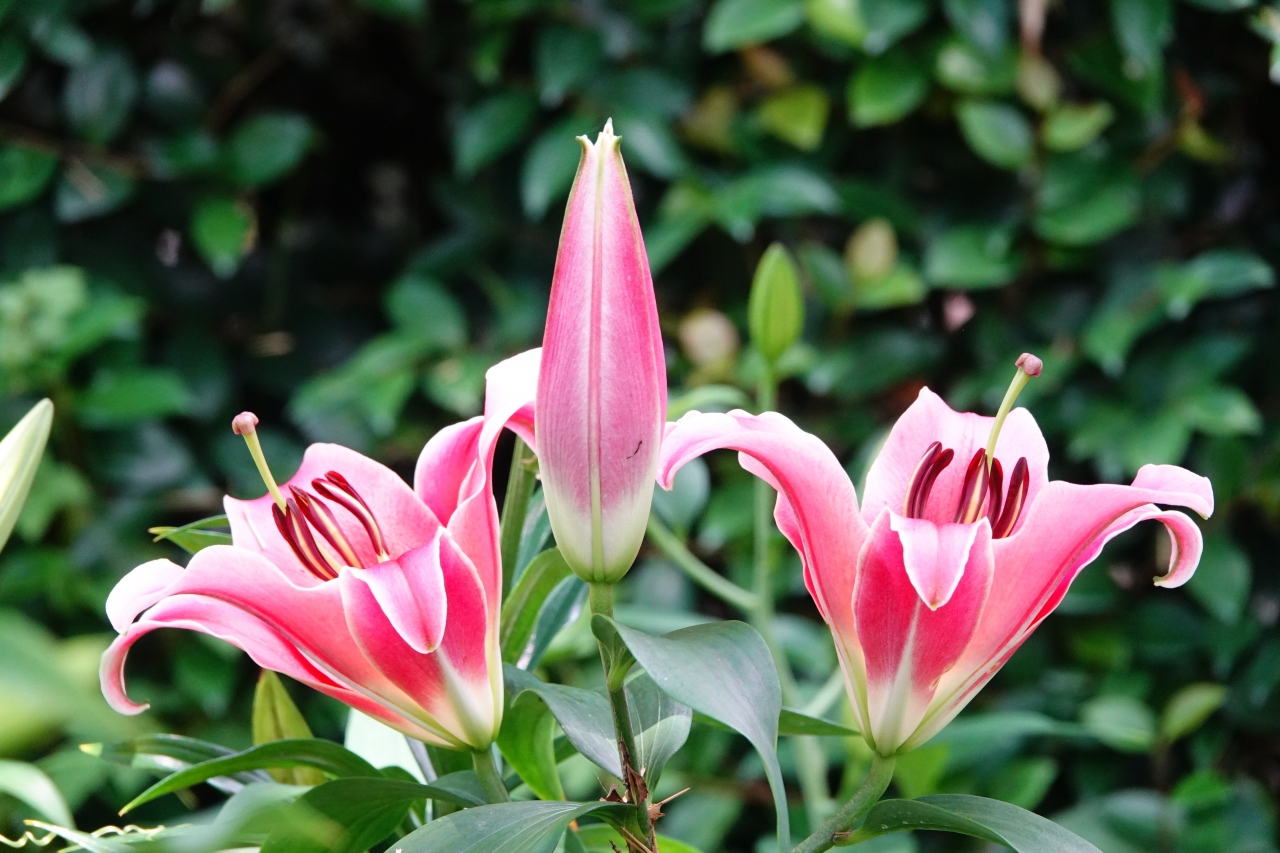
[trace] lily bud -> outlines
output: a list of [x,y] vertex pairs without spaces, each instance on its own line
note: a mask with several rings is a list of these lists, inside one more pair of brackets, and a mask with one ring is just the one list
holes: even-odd
[[772,363],[799,339],[803,325],[803,302],[796,267],[788,251],[779,243],[774,243],[764,253],[754,275],[748,305],[748,319],[752,342],[768,362]]
[[584,151],[566,212],[552,286],[537,393],[536,428],[539,462],[549,519],[562,555],[577,575],[591,582],[615,582],[627,572],[643,540],[654,485],[658,451],[666,416],[666,371],[651,274],[618,142],[609,122],[594,143],[579,136]]
[[51,428],[54,405],[47,399],[36,404],[0,442],[0,549],[5,544],[15,524],[33,479]]

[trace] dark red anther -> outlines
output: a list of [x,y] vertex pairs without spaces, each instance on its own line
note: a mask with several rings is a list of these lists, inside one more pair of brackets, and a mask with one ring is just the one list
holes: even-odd
[[375,553],[383,560],[389,559],[382,534],[372,510],[360,495],[341,474],[335,471],[329,471],[324,479],[313,479],[312,485],[320,495],[341,505],[359,520],[371,540]]
[[970,523],[980,518],[988,490],[989,472],[985,450],[979,449],[972,458],[965,475],[959,501],[954,518],[954,523]]
[[320,500],[301,489],[290,486],[290,492],[307,522],[324,536],[327,541],[350,567],[363,567],[362,563],[338,523],[331,510]]
[[1029,488],[1029,469],[1026,458],[1024,457],[1018,460],[1011,474],[1008,492],[1005,504],[998,521],[993,525],[992,538],[1005,538],[1011,534],[1021,514]]
[[903,515],[910,518],[922,518],[934,483],[940,474],[950,463],[954,457],[954,452],[950,449],[943,450],[941,444],[935,441],[926,450],[912,475],[907,487],[903,505]]
[[273,507],[273,518],[281,534],[305,568],[321,580],[330,580],[337,577],[338,570],[318,547],[295,501],[291,499],[286,502],[286,510],[281,510],[278,505]]
[[986,515],[993,527],[999,519],[1002,506],[1003,494],[1003,474],[1000,462],[993,458],[991,462],[991,467],[989,481],[989,493],[987,511]]

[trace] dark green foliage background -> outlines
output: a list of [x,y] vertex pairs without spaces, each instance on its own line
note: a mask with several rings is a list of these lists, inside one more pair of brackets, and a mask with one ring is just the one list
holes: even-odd
[[[1280,249],[1277,203],[1280,98],[1269,76],[1270,39],[1280,41],[1280,10],[1240,0],[1069,0],[1048,4],[1041,59],[1020,43],[1018,4],[998,0],[277,0],[9,0],[0,4],[0,413],[5,427],[42,395],[59,407],[49,453],[0,571],[0,755],[38,762],[58,783],[85,828],[100,825],[152,775],[111,767],[75,745],[159,728],[246,746],[254,668],[240,652],[200,636],[167,631],[140,644],[130,665],[131,692],[154,703],[144,718],[119,718],[97,697],[96,660],[108,637],[102,602],[115,580],[141,561],[178,552],[150,542],[145,529],[218,513],[221,495],[261,492],[249,458],[227,424],[237,410],[256,410],[271,465],[286,478],[309,441],[340,441],[405,471],[435,428],[478,412],[486,366],[539,340],[563,205],[579,152],[572,138],[614,119],[630,168],[667,336],[673,402],[707,382],[753,390],[758,362],[744,342],[748,283],[765,246],[779,239],[799,258],[808,306],[804,340],[786,355],[780,408],[829,442],[858,478],[884,429],[926,382],[957,406],[992,412],[1022,350],[1042,354],[1047,369],[1023,396],[1050,438],[1056,476],[1085,482],[1128,479],[1143,462],[1181,463],[1213,478],[1217,499],[1200,571],[1185,590],[1152,588],[1168,550],[1158,530],[1140,529],[1113,544],[972,709],[1033,710],[1085,726],[1090,735],[937,743],[904,760],[897,785],[906,796],[956,791],[1003,797],[1054,816],[1107,851],[1273,851],[1280,780],[1280,352],[1272,268]],[[757,760],[731,735],[699,727],[663,787],[695,786],[659,827],[704,849],[751,850],[771,820]],[[711,457],[711,499],[691,487],[667,514],[700,555],[735,578],[750,574],[751,487],[730,457]],[[632,616],[655,627],[733,613],[648,551],[627,586]],[[826,680],[835,658],[781,541],[782,634],[808,692]],[[1226,703],[1185,737],[1157,737],[1168,701],[1190,684],[1225,684]],[[559,638],[544,661],[563,679],[589,679],[594,649],[580,623]],[[834,784],[853,784],[867,759],[857,745],[826,740]],[[866,847],[879,851],[970,849],[962,839],[890,836]],[[341,737],[342,709],[296,691],[317,734]],[[186,807],[172,798],[139,812],[138,822],[180,820]],[[21,807],[3,799],[4,831],[14,834]],[[577,772],[574,795],[596,797],[589,774]],[[1024,25],[1045,4],[1022,0]]]

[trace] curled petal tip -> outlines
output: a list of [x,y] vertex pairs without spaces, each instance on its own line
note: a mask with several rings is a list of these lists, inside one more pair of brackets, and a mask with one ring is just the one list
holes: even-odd
[[1030,353],[1024,353],[1016,360],[1016,366],[1030,376],[1035,377],[1041,374],[1043,367],[1043,361],[1038,357]]
[[247,435],[254,434],[259,420],[257,416],[251,412],[245,411],[234,417],[232,421],[232,430],[237,435]]

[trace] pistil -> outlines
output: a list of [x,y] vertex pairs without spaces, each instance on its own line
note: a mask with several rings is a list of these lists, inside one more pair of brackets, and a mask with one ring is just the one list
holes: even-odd
[[1017,371],[998,409],[986,448],[986,459],[993,461],[995,457],[995,450],[999,435],[1005,420],[1014,403],[1030,378],[1040,375],[1043,367],[1043,361],[1031,353],[1023,353],[1016,361]]
[[232,428],[234,433],[243,437],[260,475],[279,510],[284,511],[286,504],[286,500],[276,483],[265,459],[259,439],[256,434],[257,416],[251,412],[246,411],[239,414],[232,420]]

